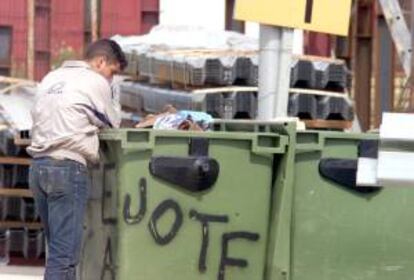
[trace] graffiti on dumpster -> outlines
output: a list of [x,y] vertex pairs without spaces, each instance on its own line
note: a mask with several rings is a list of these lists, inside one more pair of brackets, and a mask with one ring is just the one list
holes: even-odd
[[131,225],[140,223],[144,217],[146,213],[147,191],[147,185],[145,178],[141,178],[140,182],[139,183],[140,200],[139,205],[139,210],[137,214],[133,216],[130,214],[130,210],[131,198],[129,194],[126,195],[124,203],[123,214],[124,220],[127,224]]
[[[148,225],[148,229],[150,234],[158,245],[163,246],[167,245],[173,241],[179,232],[183,224],[184,215],[179,203],[171,199],[166,199],[159,204],[152,212]],[[260,234],[244,231],[224,232],[221,239],[221,252],[219,268],[217,276],[217,280],[225,280],[225,267],[230,266],[244,268],[248,266],[247,260],[228,256],[228,249],[231,241],[243,239],[252,242],[257,242],[260,238]],[[229,223],[231,219],[226,215],[213,215],[205,213],[201,213],[194,209],[189,211],[189,218],[196,221],[200,222],[201,226],[202,240],[199,257],[198,268],[199,272],[203,273],[207,271],[206,259],[208,254],[209,241],[209,225],[212,223]],[[147,212],[147,183],[145,178],[141,178],[139,182],[139,202],[137,214],[132,215],[130,210],[131,202],[131,196],[127,193],[124,198],[123,217],[125,222],[129,225],[137,225],[141,223]],[[161,217],[170,211],[174,213],[174,220],[168,233],[161,235],[158,230],[157,223]]]
[[107,272],[109,272],[111,277],[110,279],[115,280],[115,269],[114,263],[112,257],[112,247],[110,237],[109,239],[108,237],[107,242],[105,249],[103,264],[100,278],[101,280],[106,279],[105,277]]
[[190,213],[190,218],[195,219],[201,222],[202,226],[202,242],[200,254],[199,259],[199,271],[204,273],[207,269],[206,263],[206,259],[209,242],[209,222],[213,222],[228,223],[229,220],[227,216],[210,215],[206,214],[199,213],[195,210],[191,210]]
[[238,259],[232,258],[228,256],[228,249],[230,241],[236,239],[245,239],[251,241],[258,241],[260,236],[256,233],[244,232],[232,232],[223,234],[222,239],[222,249],[221,258],[218,276],[218,280],[225,280],[225,266],[235,266],[243,268],[247,267],[248,265],[247,261],[243,259]]
[[[173,200],[165,200],[155,209],[151,217],[149,224],[148,223],[149,230],[154,239],[157,244],[161,245],[165,245],[171,242],[174,238],[178,232],[182,225],[183,221],[183,214],[181,209],[177,202]],[[162,216],[169,210],[174,211],[175,215],[175,219],[170,232],[163,236],[158,233],[157,226],[157,222],[161,216]]]

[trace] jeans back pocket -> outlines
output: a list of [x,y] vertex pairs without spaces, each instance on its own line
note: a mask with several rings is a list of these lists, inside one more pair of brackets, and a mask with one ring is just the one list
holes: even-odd
[[49,195],[58,194],[64,194],[69,192],[70,184],[70,167],[66,166],[39,166],[39,181],[40,187],[45,193]]

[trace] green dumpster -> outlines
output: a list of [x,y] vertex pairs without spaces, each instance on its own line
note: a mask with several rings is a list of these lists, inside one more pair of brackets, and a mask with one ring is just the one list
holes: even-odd
[[108,279],[127,280],[187,279],[286,280],[408,280],[414,275],[414,223],[410,220],[414,207],[410,198],[414,197],[414,188],[388,188],[356,187],[355,182],[358,157],[375,154],[378,143],[376,135],[333,132],[295,132],[292,125],[263,123],[242,124],[236,121],[227,121],[217,125],[215,132],[200,133],[141,130],[108,131],[102,134],[103,163],[94,172],[94,185],[88,211],[85,233],[85,243],[80,271],[82,280]]
[[274,248],[269,261],[274,269],[281,266],[281,270],[273,271],[272,279],[281,279],[279,273],[284,270],[285,279],[300,280],[403,280],[412,279],[414,272],[414,223],[412,217],[414,210],[414,188],[363,188],[355,186],[356,159],[364,153],[378,145],[377,136],[365,134],[350,134],[335,132],[304,132],[297,134],[294,169],[295,173],[291,197],[285,197],[285,203],[291,204],[291,218],[288,225],[275,222],[273,231],[279,230],[286,233],[280,243],[289,243],[290,250],[281,251]]
[[214,132],[176,132],[149,130],[109,130],[101,134],[103,156],[102,163],[93,173],[93,187],[88,210],[80,275],[82,280],[110,279],[125,280],[148,280],[167,279],[171,280],[202,279],[209,280],[216,279],[259,280],[266,279],[269,254],[269,242],[277,243],[269,236],[271,218],[283,213],[283,209],[274,209],[272,202],[275,196],[274,185],[279,183],[278,191],[283,191],[285,182],[289,182],[293,165],[294,145],[294,126],[287,123],[240,123],[235,120],[216,124]]

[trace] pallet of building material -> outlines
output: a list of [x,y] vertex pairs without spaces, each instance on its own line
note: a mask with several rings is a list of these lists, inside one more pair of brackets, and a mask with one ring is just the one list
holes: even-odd
[[10,251],[10,231],[6,229],[0,229],[0,265],[6,265],[9,263],[10,259],[9,255]]
[[15,138],[13,133],[12,133],[8,130],[4,130],[0,131],[0,154],[12,156],[17,156],[22,151],[22,147],[15,144]]
[[354,122],[350,121],[330,120],[303,120],[307,129],[312,129],[339,130],[344,130],[351,129]]
[[292,60],[291,79],[291,88],[302,88],[333,91],[338,92],[345,92],[351,87],[351,73],[343,60],[306,55],[302,56],[294,56]]
[[29,197],[2,197],[1,200],[1,207],[0,209],[2,221],[12,221],[31,222],[35,222],[39,221],[39,214],[35,205],[34,199]]
[[[258,86],[258,53],[254,51],[206,50],[154,50],[150,52],[137,55],[129,55],[133,67],[138,67],[137,71],[132,71],[134,76],[136,74],[142,80],[148,79],[154,84],[159,84],[163,85],[167,84],[178,85],[184,89],[194,87],[239,85]],[[333,59],[309,56],[294,56],[292,60],[291,71],[291,87],[298,88],[318,89],[342,92],[349,88],[351,80],[350,72],[342,60]]]
[[323,120],[352,121],[354,117],[354,110],[352,101],[349,98],[347,94],[342,94],[334,92],[304,89],[290,89],[289,103],[288,110],[288,116],[297,117],[304,120],[310,120],[314,119]]
[[0,165],[0,188],[9,187],[11,187],[13,183],[14,173],[13,175],[14,169],[13,165]]
[[121,85],[121,92],[126,89],[130,92],[134,92],[141,97],[142,101],[141,108],[137,108],[138,111],[149,113],[161,112],[166,105],[172,105],[178,110],[194,110],[207,112],[215,118],[232,119],[252,119],[256,117],[257,113],[257,91],[244,87],[229,87],[219,88],[201,89],[188,91],[167,89],[139,83],[126,82]]
[[5,220],[12,221],[22,221],[21,218],[23,214],[22,211],[23,209],[21,201],[21,198],[15,197],[9,197],[7,198],[2,198],[2,207],[0,210],[2,218],[2,221],[7,221]]
[[142,97],[138,94],[137,94],[135,89],[132,87],[127,86],[123,83],[121,84],[120,85],[120,104],[123,109],[129,111],[135,111],[133,112],[141,113],[142,107],[142,102],[143,104]]
[[236,75],[236,65],[238,57],[227,53],[216,51],[196,51],[192,52],[167,54],[170,56],[166,58],[165,54],[154,59],[153,76],[154,77],[162,81],[170,81],[174,84],[180,84],[184,86],[200,87],[206,85],[232,85],[237,78]]
[[[138,75],[149,78],[152,83],[161,84],[169,83],[182,85],[184,87],[199,87],[207,85],[216,85],[220,86],[227,85],[233,85],[238,81],[242,81],[253,84],[256,80],[256,76],[257,69],[252,65],[256,63],[254,57],[256,56],[251,51],[195,50],[179,50],[167,51],[156,51],[138,55]],[[254,62],[248,62],[251,58]],[[254,76],[252,79],[250,75]]]
[[[129,94],[139,96],[140,100],[139,106],[135,109],[140,112],[153,113],[160,112],[167,105],[171,105],[180,110],[197,110],[206,112],[210,114],[215,118],[234,119],[256,119],[258,106],[257,87],[242,87],[232,86],[226,87],[185,90],[175,90],[153,86],[148,84],[129,82],[125,82],[121,84],[121,96],[123,91],[127,91]],[[324,91],[304,89],[291,89],[290,90],[288,110],[288,116],[309,120],[315,119],[324,120],[333,120],[352,121],[354,117],[354,113],[353,104],[346,94]]]
[[297,59],[293,59],[291,70],[290,83],[291,87],[296,88],[316,88],[316,72],[312,61],[305,60],[301,60],[296,58]]
[[137,76],[138,80],[143,80],[152,81],[156,82],[161,83],[161,81],[165,81],[170,82],[170,74],[166,75],[166,72],[170,73],[171,71],[169,68],[171,67],[170,64],[173,60],[169,59],[169,52],[164,50],[153,50],[146,53],[141,53],[136,55],[135,59],[138,59],[135,63],[137,66]]
[[45,240],[44,231],[42,230],[38,230],[34,229],[32,230],[28,229],[24,229],[23,248],[23,254],[24,258],[29,259],[38,259],[44,255],[45,251]]
[[0,156],[0,165],[18,165],[29,166],[31,163],[31,159],[26,157],[22,157],[18,156],[19,157],[5,156]]
[[[26,260],[37,260],[45,257],[45,240],[44,231],[41,229],[17,228],[2,228],[0,231],[0,264],[5,265],[9,264],[10,260],[15,257],[22,258]],[[25,263],[24,261],[19,263]]]
[[44,254],[45,250],[44,234],[42,230],[30,229],[25,228],[21,229],[9,229],[10,246],[9,247],[10,253],[18,254],[22,256],[26,259],[38,259]]
[[16,165],[12,167],[14,168],[13,174],[13,178],[12,183],[10,186],[14,188],[16,187],[23,188],[28,188],[29,186],[29,166]]
[[128,75],[133,76],[133,77],[138,76],[138,54],[134,51],[130,51],[132,52],[125,52],[125,56],[128,63],[127,67],[125,68],[123,72]]

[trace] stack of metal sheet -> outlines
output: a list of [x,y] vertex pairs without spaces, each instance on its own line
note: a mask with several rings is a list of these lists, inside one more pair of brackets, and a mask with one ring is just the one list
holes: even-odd
[[137,112],[155,113],[162,111],[166,104],[171,105],[180,110],[195,110],[207,112],[216,118],[230,119],[237,118],[252,119],[256,117],[257,113],[257,92],[253,90],[240,92],[236,88],[232,91],[218,89],[211,92],[190,93],[184,90],[175,90],[162,88],[147,84],[132,82],[123,82],[121,85],[121,94],[128,93],[128,95],[135,95],[141,102],[137,102],[135,108]]
[[354,117],[353,105],[350,99],[345,96],[341,97],[337,96],[332,96],[314,95],[307,92],[300,93],[295,91],[290,97],[289,100],[288,112],[289,116],[299,117],[300,119],[309,120],[329,120],[352,121]]
[[7,264],[10,260],[10,256],[20,257],[24,257],[26,259],[38,259],[42,257],[44,258],[45,250],[45,245],[44,230],[30,230],[25,228],[23,229],[8,229],[0,231],[0,264]]
[[301,60],[297,60],[297,59],[292,63],[291,74],[291,80],[290,78],[291,87],[298,88],[315,88],[316,86],[316,72],[312,62],[311,61]]
[[318,117],[318,105],[317,100],[314,96],[305,94],[295,93],[290,96],[289,100],[288,111],[288,115],[291,116],[299,117],[301,119],[317,119]]
[[[253,119],[257,117],[257,104],[258,102],[257,91],[253,89],[239,90],[244,88],[233,87],[215,88],[210,91],[196,90],[192,91],[180,90],[159,87],[145,83],[129,82],[123,82],[121,85],[121,95],[129,96],[129,100],[135,100],[127,105],[129,108],[133,107],[135,111],[140,114],[161,112],[166,105],[171,105],[180,110],[195,110],[207,112],[215,118],[232,119]],[[292,89],[289,99],[288,114],[293,117],[298,117],[305,120],[329,120],[352,121],[354,117],[353,103],[346,94],[327,92]]]
[[[201,50],[187,50],[159,51],[153,50],[152,52],[138,54],[130,53],[127,57],[130,63],[126,71],[129,74],[146,78],[155,82],[163,82],[181,84],[186,86],[195,87],[207,86],[244,85],[257,86],[258,82],[258,59],[257,52],[247,51],[223,51]],[[328,59],[320,59],[312,57],[294,57],[291,68],[291,87],[298,88],[324,89],[338,91],[342,91],[350,87],[350,73],[343,61]]]
[[251,52],[231,51],[193,50],[180,50],[166,51],[154,51],[147,53],[135,54],[131,53],[126,56],[130,64],[125,71],[128,74],[145,78],[156,83],[161,83],[166,82],[193,87],[197,87],[211,85],[221,86],[230,85],[237,83],[241,83],[253,85],[257,84],[258,67],[256,53]]
[[330,62],[318,62],[314,63],[316,71],[316,83],[315,88],[320,89],[324,89],[334,91],[338,91],[340,92],[350,87],[351,78],[350,77],[350,72],[344,63]]
[[[0,134],[0,156],[5,157],[10,159],[10,163],[6,164],[0,165],[0,188],[3,188],[5,194],[9,193],[11,195],[0,196],[0,223],[2,224],[0,228],[0,263],[8,263],[10,256],[27,259],[28,261],[42,257],[44,252],[44,235],[42,229],[28,229],[29,225],[38,224],[40,220],[38,211],[36,210],[34,199],[28,195],[21,195],[17,194],[28,189],[29,171],[28,165],[20,164],[12,164],[14,158],[23,158],[28,157],[25,151],[24,147],[15,145],[15,136],[9,131],[2,131]],[[20,139],[28,136],[27,131],[23,131],[18,135]]]
[[[160,51],[153,51],[134,56],[137,68],[135,72],[140,76],[146,78],[138,82],[131,82],[123,83],[121,87],[121,100],[125,100],[123,105],[134,109],[140,113],[154,113],[159,112],[168,104],[180,109],[205,111],[216,118],[241,118],[252,119],[257,117],[257,90],[232,91],[232,87],[241,86],[256,87],[258,83],[258,57],[256,52],[245,51],[180,50]],[[319,120],[352,121],[354,117],[353,104],[347,95],[351,85],[350,72],[343,61],[332,59],[303,56],[293,58],[291,66],[290,81],[292,91],[289,98],[288,115],[294,117],[298,117],[304,120]],[[210,88],[213,90],[195,94],[194,88],[203,89]],[[226,88],[220,92],[220,87]]]

